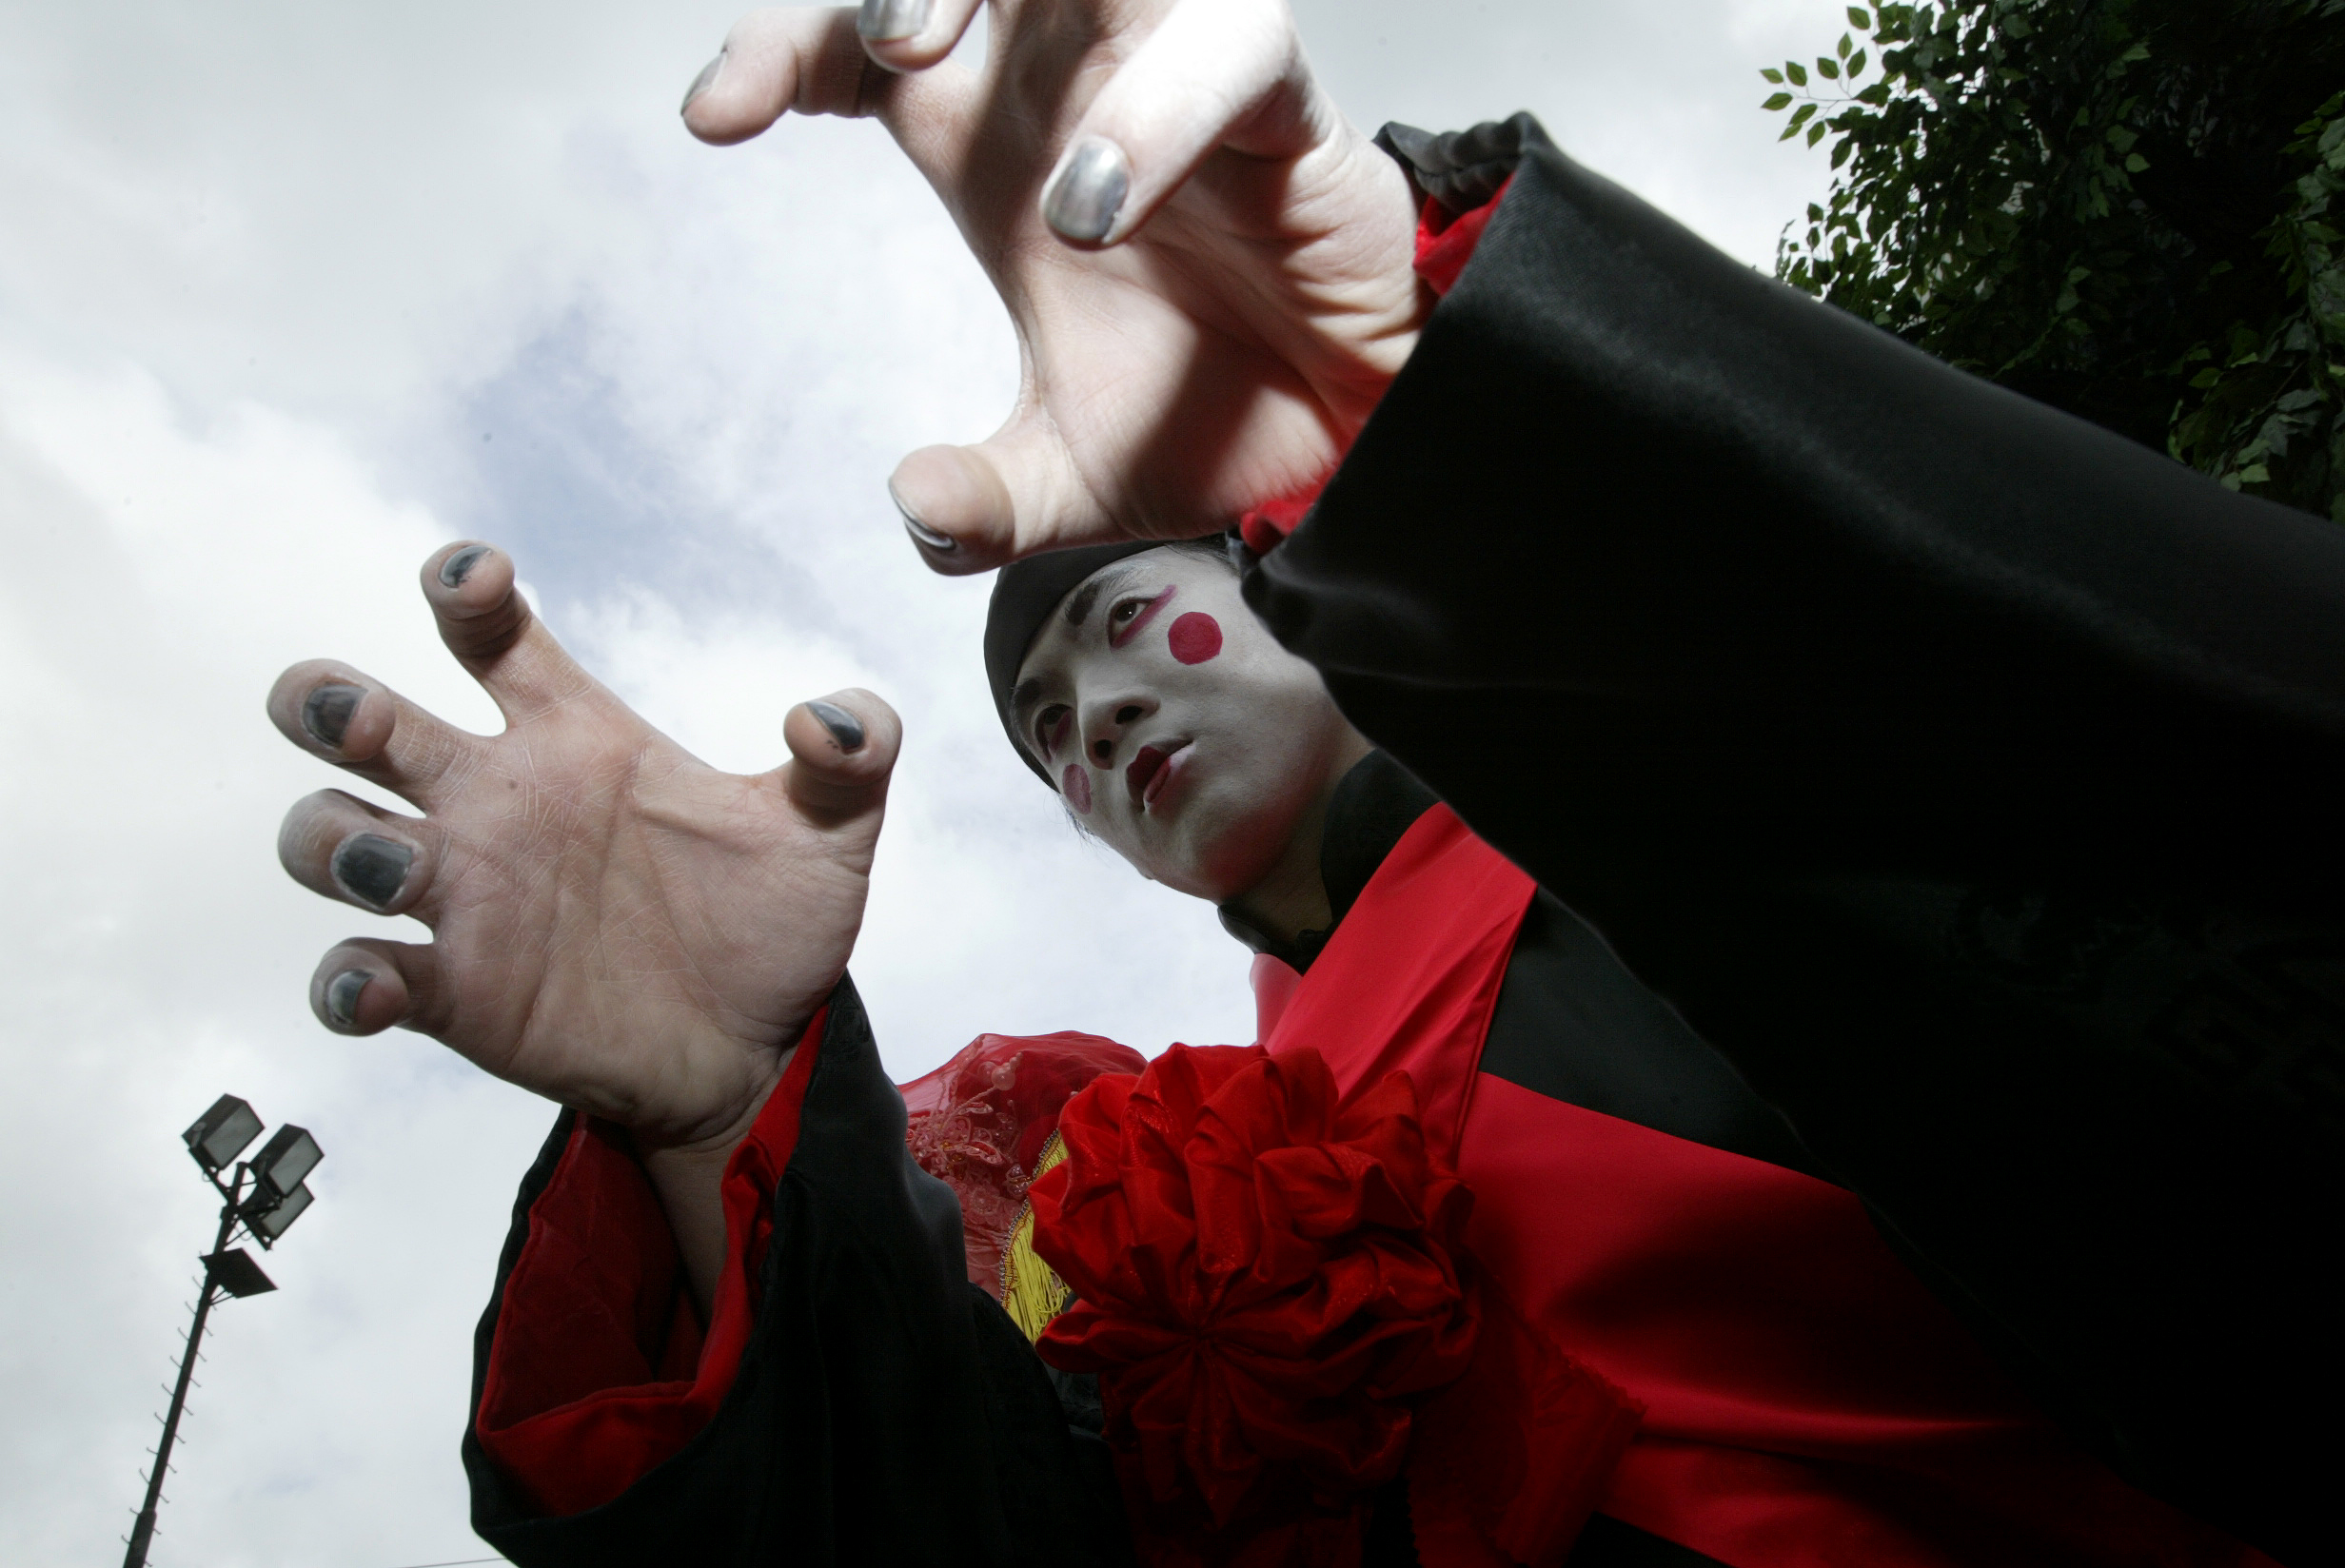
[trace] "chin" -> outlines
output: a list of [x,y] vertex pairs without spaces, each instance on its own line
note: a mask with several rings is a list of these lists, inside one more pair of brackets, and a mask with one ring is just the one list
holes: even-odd
[[1174,890],[1219,905],[1255,887],[1275,869],[1301,814],[1300,806],[1283,803],[1266,808],[1259,794],[1244,780],[1215,780],[1186,802],[1172,839],[1153,872],[1154,879]]

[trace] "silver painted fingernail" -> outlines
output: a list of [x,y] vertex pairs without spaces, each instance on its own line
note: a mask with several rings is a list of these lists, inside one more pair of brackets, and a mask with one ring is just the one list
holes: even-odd
[[439,570],[438,577],[443,585],[451,588],[460,587],[477,564],[492,552],[489,546],[477,544],[467,546],[455,552],[444,560]]
[[385,909],[399,896],[416,853],[410,847],[381,835],[362,833],[345,839],[334,853],[330,867],[335,881],[355,898],[377,909]]
[[925,29],[932,13],[933,0],[861,0],[857,22],[857,32],[865,41],[893,42],[915,37]]
[[363,688],[345,683],[325,683],[315,688],[305,699],[300,715],[303,728],[314,739],[327,748],[340,749],[349,721],[365,695]]
[[1124,153],[1116,145],[1101,137],[1088,137],[1072,147],[1043,195],[1042,211],[1048,225],[1063,237],[1081,243],[1098,243],[1112,230],[1129,189],[1130,168]]
[[355,1028],[357,1008],[361,995],[372,977],[366,970],[349,970],[336,973],[326,984],[324,997],[325,1010],[329,1020],[336,1027],[346,1029]]
[[714,85],[726,61],[730,49],[722,49],[703,67],[689,86],[680,109],[680,113],[688,111],[694,102]]
[[891,499],[898,511],[909,533],[918,544],[939,555],[955,553],[959,547],[957,540],[922,523],[897,494],[891,482],[888,488]]
[[825,729],[842,752],[854,752],[864,744],[866,734],[861,722],[850,712],[827,701],[810,700],[805,705],[809,712]]

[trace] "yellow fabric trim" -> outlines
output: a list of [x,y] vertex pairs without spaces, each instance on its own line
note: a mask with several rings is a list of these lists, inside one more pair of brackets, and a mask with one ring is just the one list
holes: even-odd
[[[1056,1273],[1034,1249],[1035,1219],[1031,1201],[1027,1202],[1013,1228],[1002,1261],[1002,1303],[1030,1342],[1037,1341],[1051,1321],[1073,1303],[1073,1293]],[[1067,1152],[1057,1133],[1054,1131],[1035,1166],[1035,1179],[1064,1161]]]

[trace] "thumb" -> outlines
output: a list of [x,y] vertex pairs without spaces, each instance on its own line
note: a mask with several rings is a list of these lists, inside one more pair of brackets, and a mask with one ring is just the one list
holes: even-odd
[[901,720],[889,704],[866,690],[849,689],[798,704],[785,718],[784,736],[793,759],[777,773],[788,796],[803,816],[819,828],[840,827],[883,809],[889,781],[901,745]]
[[975,446],[932,445],[908,455],[888,480],[890,492],[921,556],[934,570],[949,576],[987,571],[1034,552],[1056,546],[1106,541],[1123,536],[1075,469],[1063,441],[1043,421],[1021,417]]

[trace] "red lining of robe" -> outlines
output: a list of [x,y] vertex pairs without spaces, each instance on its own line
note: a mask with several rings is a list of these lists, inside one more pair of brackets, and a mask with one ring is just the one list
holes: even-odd
[[611,1501],[706,1426],[734,1382],[758,1312],[756,1279],[773,1231],[773,1195],[797,1142],[800,1109],[827,1020],[827,1006],[808,1023],[792,1061],[720,1179],[727,1249],[705,1335],[683,1280],[680,1257],[662,1207],[622,1131],[581,1115],[551,1180],[531,1207],[528,1237],[506,1282],[475,1424],[483,1450],[545,1516],[574,1515]]

